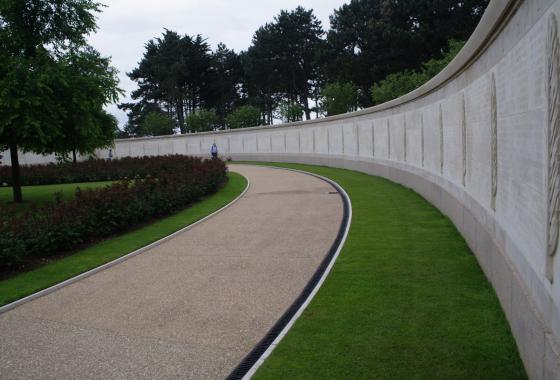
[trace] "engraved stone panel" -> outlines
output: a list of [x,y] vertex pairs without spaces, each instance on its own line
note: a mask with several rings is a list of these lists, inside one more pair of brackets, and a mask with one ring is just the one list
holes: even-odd
[[422,111],[421,116],[421,124],[420,122],[421,130],[421,166],[424,167],[425,155],[425,147],[424,128],[424,115]]
[[271,149],[270,136],[268,132],[258,132],[257,135],[258,153],[270,153]]
[[357,146],[357,132],[355,124],[345,124],[342,129],[343,131],[344,151],[344,155],[351,157],[354,157],[358,155]]
[[408,163],[415,166],[420,167],[422,166],[422,139],[421,116],[421,111],[412,111],[405,114],[406,128],[406,158]]
[[173,148],[173,153],[176,154],[182,154],[182,155],[186,154],[186,150],[185,139],[183,138],[175,138],[172,140]]
[[144,147],[142,142],[134,141],[133,143],[132,141],[130,148],[130,152],[131,156],[135,157],[139,157],[144,155]]
[[272,152],[277,153],[285,153],[285,149],[284,132],[273,132],[271,137],[272,141]]
[[144,155],[149,156],[157,156],[159,153],[159,145],[157,141],[157,140],[153,141],[144,141]]
[[298,153],[300,144],[299,137],[299,130],[298,130],[294,128],[290,128],[285,131],[286,141],[286,152],[289,153]]
[[463,119],[462,115],[463,111],[463,102],[461,94],[457,94],[444,100],[442,107],[443,145],[444,149],[444,168],[443,175],[448,179],[453,181],[457,184],[461,185],[463,181],[463,124]]
[[464,187],[466,185],[467,165],[467,148],[468,150],[467,143],[467,119],[466,121],[467,116],[466,112],[465,97],[463,92],[461,95],[461,118],[462,140],[461,139],[462,147],[462,183]]
[[376,158],[389,159],[388,150],[388,134],[387,119],[376,119],[373,121],[374,137],[374,149]]
[[547,140],[548,161],[547,174],[547,195],[548,205],[547,212],[548,218],[547,246],[546,275],[551,283],[554,279],[554,257],[558,248],[560,208],[560,89],[560,46],[558,32],[558,25],[555,15],[551,13],[548,20],[547,43],[547,120],[548,127]]
[[444,171],[444,142],[443,121],[443,116],[442,105],[440,102],[438,105],[438,120],[440,143],[439,142],[440,150],[440,174],[443,175]]
[[159,148],[159,155],[170,155],[174,153],[172,141],[163,139],[162,140],[158,140]]
[[466,122],[466,148],[466,167],[468,170],[466,173],[466,183],[467,191],[473,196],[477,198],[482,206],[491,210],[491,167],[492,163],[491,152],[491,95],[490,93],[491,81],[490,75],[486,75],[471,83],[464,91]]
[[314,149],[314,142],[313,129],[311,128],[302,128],[300,131],[300,143],[301,153],[307,153],[305,154],[313,153]]
[[230,143],[229,141],[231,153],[243,153],[243,135],[238,133],[234,133],[230,135]]
[[405,156],[404,152],[405,150],[404,118],[404,115],[400,114],[398,115],[390,116],[390,122],[389,126],[390,132],[390,159],[396,161],[404,162]]
[[328,132],[327,127],[321,127],[317,128],[314,128],[315,132],[315,152],[318,154],[327,154],[329,149],[328,144],[328,135],[327,137]]
[[432,172],[440,174],[440,137],[439,114],[439,108],[438,104],[431,104],[423,109],[422,114],[424,137],[424,167]]
[[495,212],[496,208],[496,203],[498,180],[497,181],[498,173],[498,126],[497,109],[496,86],[495,77],[494,73],[491,73],[490,84],[490,102],[491,112],[490,116],[491,136],[491,207]]
[[334,125],[328,127],[329,139],[329,153],[332,154],[339,155],[343,154],[343,142],[342,125],[338,124]]
[[244,145],[244,152],[247,153],[257,153],[257,138],[256,133],[253,132],[245,135],[243,143]]
[[358,149],[360,157],[373,157],[373,141],[372,132],[373,134],[372,125],[372,121],[362,121],[357,124],[359,140],[358,138],[359,149]]

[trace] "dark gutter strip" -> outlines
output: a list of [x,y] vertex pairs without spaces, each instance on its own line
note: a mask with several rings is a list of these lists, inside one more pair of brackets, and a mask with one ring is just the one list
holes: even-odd
[[226,379],[231,380],[241,379],[246,375],[262,356],[292,319],[314,290],[331,262],[335,257],[336,253],[344,239],[346,231],[350,221],[350,201],[346,198],[345,193],[341,187],[335,182],[327,178],[308,172],[278,167],[270,167],[275,169],[295,171],[316,177],[327,182],[336,189],[343,202],[343,218],[337,236],[325,257],[299,296],[253,349],[237,366],[228,376]]

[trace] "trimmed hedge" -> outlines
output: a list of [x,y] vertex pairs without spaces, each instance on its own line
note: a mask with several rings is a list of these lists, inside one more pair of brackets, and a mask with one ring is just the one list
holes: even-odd
[[[92,159],[74,164],[70,163],[27,165],[20,165],[22,186],[32,185],[106,181],[139,178],[144,178],[151,175],[157,177],[162,168],[177,160],[190,160],[189,156],[173,155],[168,156],[164,156],[133,158],[124,158],[111,160],[97,159]],[[0,184],[12,185],[11,171],[11,167],[7,166],[0,166]]]
[[[215,192],[226,179],[226,166],[222,160],[206,160],[184,156],[168,156],[145,159],[127,159],[115,161],[116,168],[112,168],[112,162],[91,161],[87,163],[88,167],[95,168],[95,175],[90,176],[91,180],[143,177],[138,179],[125,179],[104,188],[83,190],[77,189],[75,199],[64,201],[58,196],[53,201],[19,215],[14,208],[0,208],[0,270],[14,270],[32,258],[43,258],[72,250],[80,246],[114,234],[151,219],[161,217],[183,208],[201,197]],[[123,161],[130,163],[131,172],[127,173]],[[84,181],[84,177],[72,177],[71,181]],[[62,169],[49,166],[49,173]]]

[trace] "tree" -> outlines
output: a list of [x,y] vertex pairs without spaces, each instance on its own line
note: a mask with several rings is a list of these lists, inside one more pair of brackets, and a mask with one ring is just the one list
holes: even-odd
[[170,135],[174,134],[174,129],[173,124],[169,117],[164,114],[160,112],[150,112],[145,118],[141,127],[142,135],[153,136],[166,135]]
[[103,148],[108,148],[113,146],[114,140],[118,135],[118,122],[116,117],[101,109],[96,115],[92,114],[93,124],[91,129],[83,128],[79,128],[75,126],[64,127],[69,129],[63,132],[62,142],[57,143],[58,147],[52,150],[61,160],[68,161],[68,155],[72,153],[72,162],[77,164],[77,154],[86,155],[93,155],[96,149]]
[[281,82],[284,86],[284,91],[290,101],[299,103],[303,109],[307,120],[311,119],[310,112],[309,99],[311,95],[311,90],[317,79],[317,60],[318,50],[321,46],[321,39],[324,33],[320,22],[313,13],[313,10],[307,10],[300,6],[292,11],[282,11],[276,18],[275,32],[277,33],[277,43],[274,48],[281,59],[277,62],[280,64]]
[[256,31],[251,46],[248,50],[249,76],[250,85],[253,89],[253,94],[258,93],[254,88],[260,89],[263,100],[261,106],[267,107],[265,111],[270,122],[274,106],[278,103],[278,98],[284,99],[292,103],[297,103],[301,105],[308,120],[312,116],[309,101],[318,79],[318,68],[317,59],[322,42],[321,38],[324,34],[320,21],[315,17],[312,10],[307,10],[302,7],[298,7],[292,11],[281,11],[279,15],[275,17],[274,22],[266,24]]
[[129,111],[129,122],[134,130],[140,127],[142,118],[155,108],[163,110],[178,126],[182,133],[186,133],[185,116],[201,107],[207,106],[211,101],[211,89],[209,85],[212,74],[212,59],[209,46],[205,40],[199,35],[192,37],[187,35],[181,36],[175,32],[166,29],[161,37],[148,41],[145,52],[138,66],[127,75],[134,81],[138,82],[138,89],[132,92],[131,97],[138,102],[121,104],[121,109]]
[[449,51],[441,59],[432,59],[426,62],[422,63],[422,68],[417,71],[407,70],[397,73],[391,74],[381,81],[373,85],[371,89],[372,99],[374,103],[379,104],[399,97],[419,87],[436,75],[456,56],[464,44],[464,42],[449,40]]
[[[68,133],[69,113],[68,104],[83,105],[83,109],[89,110],[79,97],[69,100],[64,98],[75,79],[68,75],[88,76],[90,72],[73,71],[77,66],[72,65],[73,56],[91,53],[85,41],[85,36],[96,30],[95,13],[100,12],[101,4],[91,0],[2,0],[0,4],[0,90],[0,146],[9,148],[12,166],[14,202],[22,202],[18,149],[40,153],[52,153],[68,149],[63,145],[64,133]],[[116,90],[116,81],[96,83],[107,90],[106,94],[113,94]],[[99,110],[99,106],[90,111],[96,114]],[[110,95],[104,101],[111,101]]]
[[227,116],[226,121],[227,125],[232,129],[252,127],[257,126],[261,124],[261,111],[256,107],[246,105],[248,106],[242,106],[237,109]]
[[188,115],[186,122],[189,129],[196,132],[210,131],[214,129],[217,125],[218,121],[218,117],[214,110],[200,109],[195,112]]
[[442,56],[449,39],[466,40],[475,28],[489,0],[410,0],[402,1],[382,0],[378,1],[366,0],[353,0],[336,10],[330,18],[331,28],[327,36],[328,50],[325,67],[330,82],[353,82],[360,88],[359,104],[364,107],[373,105],[369,90],[373,84],[385,78],[389,74],[406,70],[417,70],[424,61]]
[[99,53],[89,46],[79,50],[71,50],[59,62],[63,66],[66,85],[60,88],[59,100],[65,111],[64,116],[61,121],[61,137],[53,141],[48,150],[55,152],[64,157],[71,153],[75,164],[77,152],[83,155],[91,154],[97,149],[111,146],[115,137],[118,126],[116,118],[104,111],[103,106],[110,102],[116,102],[120,93],[117,87],[118,83],[116,70],[110,66],[109,59],[101,57]]
[[273,124],[274,112],[281,98],[280,82],[281,80],[278,75],[275,59],[269,51],[274,42],[270,26],[266,25],[255,32],[252,43],[247,52],[241,54],[241,58],[243,69],[243,75],[244,91],[248,100],[249,104],[256,106],[262,111],[262,118],[266,124]]
[[357,110],[358,100],[358,89],[353,83],[348,82],[346,83],[333,83],[329,84],[323,89],[322,94],[321,108],[326,112],[327,116],[335,115]]
[[226,116],[241,102],[239,89],[242,81],[242,69],[240,57],[234,51],[227,48],[224,44],[219,43],[216,50],[212,55],[212,62],[210,80],[208,84],[210,94],[208,100],[207,105],[215,109],[219,120],[219,124],[223,126],[226,120]]

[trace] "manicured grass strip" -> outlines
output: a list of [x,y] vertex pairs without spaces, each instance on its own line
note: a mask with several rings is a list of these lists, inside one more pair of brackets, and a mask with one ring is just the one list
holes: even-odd
[[494,292],[464,240],[450,221],[414,191],[381,178],[346,170],[293,164],[269,164],[305,170],[333,179],[349,193],[353,208],[353,218],[347,241],[331,273],[312,302],[257,373],[255,379],[523,379],[526,375],[508,325]]
[[236,173],[228,173],[228,183],[215,194],[208,197],[190,207],[171,216],[139,229],[104,241],[67,257],[34,270],[0,282],[0,305],[4,305],[33,293],[51,286],[113,260],[160,239],[182,228],[199,220],[224,206],[238,196],[246,187],[247,181],[244,177]]
[[[72,183],[66,184],[41,185],[37,186],[23,186],[22,191],[24,202],[20,204],[16,205],[18,212],[26,210],[34,203],[38,205],[47,201],[51,201],[56,193],[61,193],[62,199],[72,199],[75,195],[76,188],[80,187],[82,190],[102,187],[110,185],[113,181],[102,181],[100,182]],[[12,201],[12,187],[0,187],[0,205],[5,204],[10,204]]]

